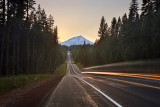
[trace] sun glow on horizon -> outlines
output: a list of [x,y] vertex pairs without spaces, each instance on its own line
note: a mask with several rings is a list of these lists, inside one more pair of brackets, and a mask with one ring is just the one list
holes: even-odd
[[[95,42],[95,40],[99,38],[98,35],[98,31],[100,23],[101,17],[104,16],[109,26],[113,17],[114,17],[118,18],[119,16],[121,17],[125,14],[123,13],[128,13],[131,0],[106,0],[36,0],[37,3],[35,7],[37,8],[37,4],[40,4],[42,8],[44,8],[46,12],[49,16],[50,13],[53,17],[55,21],[55,25],[59,26],[58,27],[58,30],[59,42],[62,42],[67,40],[73,37],[81,35],[85,37],[87,39],[93,42]],[[141,5],[141,0],[137,0],[139,1],[139,5]]]

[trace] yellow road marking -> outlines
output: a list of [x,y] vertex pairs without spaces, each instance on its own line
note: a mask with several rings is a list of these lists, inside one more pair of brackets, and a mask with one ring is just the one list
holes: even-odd
[[152,75],[140,74],[134,74],[124,73],[120,73],[106,72],[83,72],[81,73],[92,74],[100,74],[105,75],[103,74],[107,75],[111,75],[122,76],[133,77],[147,79],[160,81],[160,78],[157,77],[160,77],[159,75],[154,75],[156,74]]
[[[100,74],[104,75],[102,74],[111,75],[122,76],[133,77],[147,79],[156,80],[160,81],[160,79],[159,78],[145,77],[146,76],[145,74],[143,78],[143,74],[135,74],[121,73],[114,73],[108,72],[110,73],[104,72],[84,72],[82,73],[91,74]],[[153,88],[160,90],[160,87],[153,86],[139,83],[128,81],[118,79],[108,78],[107,79],[119,81],[128,83],[142,86]],[[153,76],[151,75],[146,75],[149,76]],[[157,75],[152,75],[155,76]]]
[[153,86],[144,84],[133,82],[123,80],[117,79],[107,78],[107,79],[119,81],[128,83],[133,84],[139,85],[142,86],[153,88],[160,90],[160,87]]

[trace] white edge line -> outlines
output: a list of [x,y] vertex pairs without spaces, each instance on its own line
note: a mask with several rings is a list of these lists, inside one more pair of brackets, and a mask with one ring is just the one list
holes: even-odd
[[75,69],[71,63],[72,68],[74,73],[78,75],[78,74],[79,73],[75,72]]
[[59,87],[62,83],[63,79],[64,81],[65,75],[60,82],[55,89],[51,94],[52,98],[51,96],[50,98],[46,104],[48,107],[48,105],[51,101],[54,96],[54,95]]
[[108,96],[104,93],[92,85],[86,81],[77,76],[73,75],[75,77],[79,79],[87,84],[101,94],[106,98],[109,100],[118,107],[122,107],[122,105],[121,105]]

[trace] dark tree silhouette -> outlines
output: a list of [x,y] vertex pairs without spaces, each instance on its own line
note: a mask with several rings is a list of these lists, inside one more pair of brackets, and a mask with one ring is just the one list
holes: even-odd
[[129,21],[134,22],[135,22],[138,14],[138,4],[137,0],[132,0],[131,5],[130,3],[130,7],[129,11],[130,9],[129,14]]
[[102,16],[102,17],[99,30],[98,32],[98,36],[101,38],[104,38],[106,34],[106,30],[108,26],[105,21],[104,16]]
[[[106,18],[102,17],[100,25],[100,28],[98,33],[100,38],[96,40],[94,46],[73,46],[72,45],[71,50],[73,54],[73,57],[76,63],[79,63],[84,66],[89,66],[103,64],[111,63],[115,62],[133,60],[149,59],[156,58],[160,58],[160,5],[160,0],[143,0],[142,8],[141,11],[141,15],[137,14],[139,9],[137,0],[132,0],[130,6],[129,10],[129,14],[128,17],[126,13],[122,16],[122,20],[119,16],[118,20],[114,17],[112,20],[111,25],[108,29],[108,26],[106,29],[108,36],[103,32],[102,33],[105,23],[105,19]],[[102,35],[106,35],[102,38]]]
[[64,49],[59,46],[58,41],[58,34],[57,27],[58,26],[54,27],[54,21],[52,16],[47,17],[47,16],[44,9],[41,9],[40,5],[39,5],[37,10],[34,9],[35,0],[8,0],[6,1],[4,0],[0,2],[0,14],[0,19],[1,17],[0,22],[2,29],[0,29],[0,51],[0,76],[4,76],[24,74],[39,73],[49,73],[54,72],[54,71],[60,64],[64,62]]
[[117,21],[115,17],[112,19],[111,26],[111,36],[117,35],[116,34],[116,27]]

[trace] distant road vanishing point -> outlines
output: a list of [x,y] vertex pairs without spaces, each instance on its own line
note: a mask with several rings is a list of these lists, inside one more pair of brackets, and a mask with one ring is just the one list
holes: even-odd
[[68,50],[67,55],[67,70],[66,74],[55,90],[54,90],[46,101],[42,106],[45,107],[115,107],[123,107],[121,106],[128,107],[156,107],[160,106],[160,81],[147,78],[139,78],[127,76],[126,77],[113,75],[99,75],[88,73],[84,73],[79,69],[77,65],[71,63],[71,60],[70,53]]

